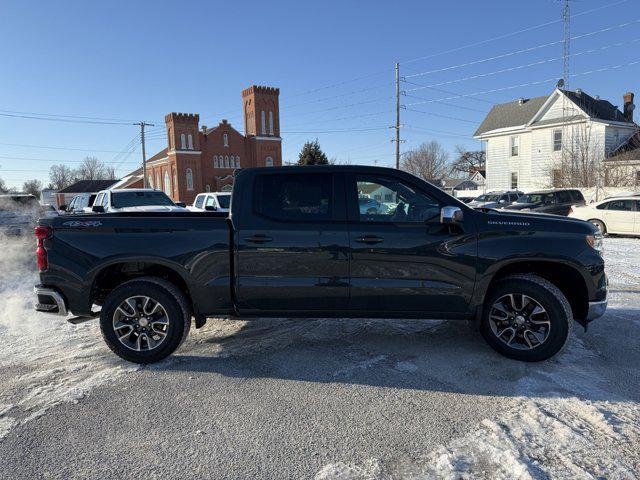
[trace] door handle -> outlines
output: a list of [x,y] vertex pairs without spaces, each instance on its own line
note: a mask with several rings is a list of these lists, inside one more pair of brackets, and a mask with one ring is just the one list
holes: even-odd
[[355,239],[356,242],[361,243],[371,244],[375,244],[383,242],[383,238],[373,235],[366,235]]
[[272,241],[273,239],[270,237],[266,235],[262,234],[258,234],[249,237],[245,237],[244,240],[251,243],[267,243]]

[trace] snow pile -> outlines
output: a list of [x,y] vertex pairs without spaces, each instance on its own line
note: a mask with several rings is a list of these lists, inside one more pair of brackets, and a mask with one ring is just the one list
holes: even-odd
[[33,286],[38,282],[34,251],[35,247],[33,239],[1,238],[0,265],[0,360],[0,379],[3,388],[0,397],[0,439],[7,435],[14,426],[41,416],[48,409],[63,402],[76,402],[98,386],[113,380],[122,374],[136,370],[136,366],[120,360],[109,351],[102,341],[97,322],[92,322],[75,326],[68,323],[61,317],[36,312],[32,309],[34,301]]

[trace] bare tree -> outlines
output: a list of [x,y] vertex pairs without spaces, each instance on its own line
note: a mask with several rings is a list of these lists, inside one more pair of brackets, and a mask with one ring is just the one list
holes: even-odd
[[50,167],[49,174],[51,188],[56,190],[60,190],[70,185],[76,181],[75,173],[72,169],[67,166],[63,164],[53,165]]
[[472,174],[476,171],[485,169],[485,161],[486,157],[485,152],[481,150],[477,151],[470,151],[461,146],[457,146],[455,149],[456,158],[453,162],[451,168],[452,173]]
[[76,172],[79,180],[100,180],[108,178],[107,168],[106,165],[95,157],[91,156],[86,156]]
[[27,181],[23,183],[23,187],[22,188],[23,192],[27,193],[39,198],[43,186],[41,181],[36,179],[32,179]]
[[6,185],[5,181],[1,178],[0,179],[0,194],[4,194],[9,193],[10,190]]
[[640,132],[636,132],[626,141],[622,148],[616,151],[604,161],[604,174],[605,176],[604,187],[627,187],[638,188],[640,184],[640,145]]
[[439,183],[446,175],[449,170],[449,155],[438,141],[434,140],[421,144],[417,149],[406,152],[401,165],[402,169],[425,180],[434,183]]
[[602,185],[604,177],[604,169],[603,165],[604,155],[604,149],[588,125],[583,124],[563,130],[563,138],[569,132],[569,138],[563,139],[561,159],[553,164],[551,174],[553,187],[593,187]]

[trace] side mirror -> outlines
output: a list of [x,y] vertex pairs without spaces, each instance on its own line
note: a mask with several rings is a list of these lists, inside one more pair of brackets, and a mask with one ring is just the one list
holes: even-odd
[[458,207],[454,206],[446,206],[441,208],[440,217],[440,223],[445,224],[451,224],[463,221],[463,214],[462,210]]
[[217,209],[216,207],[212,205],[207,205],[209,206],[205,206],[205,211],[216,211]]
[[92,211],[95,213],[105,213],[105,209],[104,206],[100,205],[95,205],[92,207]]
[[186,203],[182,202],[175,202],[175,205],[181,207],[185,208],[186,207]]

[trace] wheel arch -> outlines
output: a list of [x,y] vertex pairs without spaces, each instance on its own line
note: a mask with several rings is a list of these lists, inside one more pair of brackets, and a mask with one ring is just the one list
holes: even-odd
[[597,221],[601,222],[604,226],[605,227],[605,231],[601,233],[605,233],[609,231],[609,228],[605,220],[601,218],[596,217],[592,217],[587,220],[588,222]]
[[93,274],[90,290],[90,297],[92,302],[100,305],[109,293],[123,283],[130,280],[143,277],[154,277],[163,279],[171,283],[183,293],[191,309],[195,312],[186,272],[182,272],[176,267],[155,259],[121,259],[99,266]]
[[481,304],[484,304],[485,299],[495,284],[502,279],[510,275],[519,274],[535,274],[545,279],[555,285],[561,291],[568,301],[575,319],[583,319],[587,316],[589,301],[589,293],[586,281],[580,272],[574,267],[565,263],[540,260],[523,260],[521,261],[515,261],[502,266],[495,272],[482,295]]

